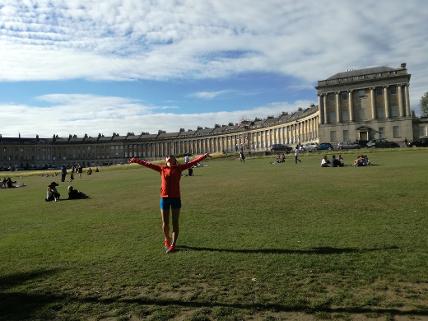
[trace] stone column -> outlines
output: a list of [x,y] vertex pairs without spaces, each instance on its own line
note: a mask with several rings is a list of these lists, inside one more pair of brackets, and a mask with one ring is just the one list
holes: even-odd
[[341,119],[340,111],[340,107],[339,92],[337,92],[335,93],[336,113],[336,123],[340,123],[340,117]]
[[313,140],[314,139],[315,123],[315,118],[312,118],[310,121],[310,140]]
[[406,112],[403,109],[403,102],[402,91],[402,87],[401,85],[397,85],[396,87],[397,95],[397,99],[399,112],[399,116],[402,117],[404,116]]
[[318,95],[318,99],[319,113],[319,124],[323,124],[323,111],[322,102],[321,95]]
[[309,135],[309,120],[306,120],[305,123],[305,133],[304,138],[305,136],[305,141],[306,141],[310,140],[308,139]]
[[405,102],[406,112],[406,116],[411,117],[410,101],[409,94],[409,86],[407,83],[404,87],[405,95]]
[[327,110],[327,94],[323,94],[323,123],[326,124],[328,123]]
[[371,114],[371,119],[374,120],[376,119],[376,112],[375,114],[376,108],[375,103],[374,92],[374,88],[372,87],[370,88],[369,89],[370,102]]
[[385,118],[388,119],[389,119],[390,115],[389,117],[389,110],[388,93],[388,87],[384,87],[383,91],[384,95],[384,102],[385,114]]
[[264,137],[263,141],[264,139],[263,146],[265,148],[267,148],[268,144],[268,132],[266,129],[264,132]]
[[295,126],[295,143],[298,143],[299,141],[299,123],[296,123]]
[[285,129],[285,143],[288,144],[289,144],[290,140],[289,139],[289,126],[286,126]]
[[353,114],[353,98],[352,91],[351,89],[348,93],[348,109],[349,117],[349,121],[354,121]]

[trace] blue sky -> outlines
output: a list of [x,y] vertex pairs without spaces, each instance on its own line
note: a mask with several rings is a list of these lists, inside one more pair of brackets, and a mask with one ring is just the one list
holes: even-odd
[[159,129],[176,132],[179,128],[193,129],[199,126],[210,126],[293,111],[316,102],[315,82],[338,72],[353,69],[384,65],[395,67],[406,61],[411,75],[411,101],[413,109],[418,110],[418,102],[423,93],[428,90],[428,7],[424,0],[362,0],[357,3],[350,0],[304,0],[300,1],[274,0],[259,1],[195,0],[168,1],[112,0],[95,1],[3,0],[0,5],[0,133],[4,136],[39,136],[96,134],[155,132]]

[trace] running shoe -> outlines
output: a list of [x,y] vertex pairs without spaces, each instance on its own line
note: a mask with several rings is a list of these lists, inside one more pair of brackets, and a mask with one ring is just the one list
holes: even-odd
[[166,251],[167,255],[169,253],[175,252],[175,244],[171,244]]
[[164,246],[166,250],[171,246],[170,241],[167,239],[165,239],[163,243]]

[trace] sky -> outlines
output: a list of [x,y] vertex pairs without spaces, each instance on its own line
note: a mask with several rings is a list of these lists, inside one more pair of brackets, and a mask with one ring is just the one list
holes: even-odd
[[399,67],[405,61],[411,75],[410,96],[412,109],[419,113],[419,99],[428,89],[428,6],[425,0],[299,0],[233,0],[35,0],[1,0],[0,5],[0,134],[4,137],[43,137],[77,135],[120,134],[165,131],[174,132],[182,128],[189,129],[276,115],[317,104],[316,82],[339,72],[375,66]]

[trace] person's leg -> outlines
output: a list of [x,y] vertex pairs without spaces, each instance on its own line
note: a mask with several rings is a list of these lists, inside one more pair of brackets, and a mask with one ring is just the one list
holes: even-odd
[[171,241],[171,237],[169,231],[169,215],[170,211],[169,208],[161,208],[162,227],[163,232],[164,236],[164,240],[168,241],[169,244]]
[[179,234],[179,222],[180,208],[172,208],[172,245],[175,245],[177,241]]

